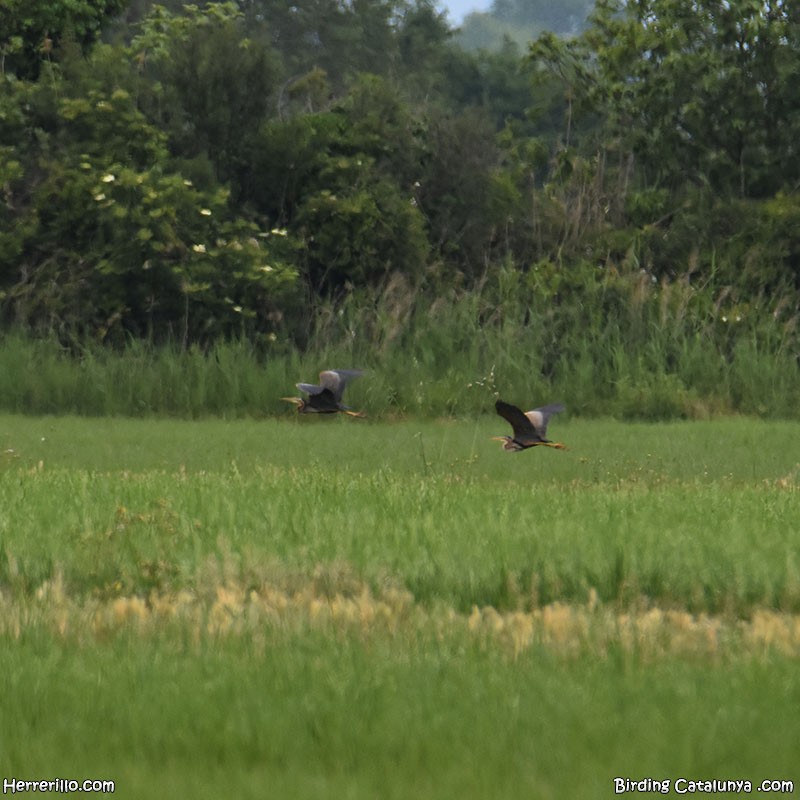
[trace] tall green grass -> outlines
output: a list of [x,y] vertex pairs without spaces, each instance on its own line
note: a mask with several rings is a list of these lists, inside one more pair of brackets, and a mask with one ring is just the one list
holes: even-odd
[[178,796],[260,798],[266,793],[293,798],[425,798],[605,798],[613,795],[613,777],[670,779],[738,777],[760,782],[766,776],[797,780],[796,755],[798,684],[791,659],[739,660],[714,667],[673,658],[650,664],[618,658],[561,660],[539,647],[515,660],[456,635],[391,637],[312,632],[267,635],[264,645],[250,639],[184,641],[174,633],[142,637],[129,633],[78,647],[34,631],[0,650],[0,664],[6,689],[0,699],[4,770],[16,777],[87,776],[116,780],[115,797],[144,799],[163,792]]
[[476,423],[374,423],[352,420],[189,422],[0,417],[4,467],[0,473],[0,580],[26,595],[57,575],[82,595],[191,589],[211,563],[226,568],[237,583],[256,586],[280,567],[292,574],[310,576],[319,565],[341,564],[357,580],[378,589],[387,575],[424,603],[442,602],[466,612],[472,605],[529,608],[557,600],[584,603],[595,591],[601,600],[628,606],[647,598],[664,606],[743,614],[760,605],[800,612],[798,453],[786,444],[797,437],[796,423],[754,423],[747,420],[646,425],[577,421],[551,423],[570,450],[507,454],[488,438],[504,422],[495,416]]
[[487,438],[505,427],[499,418],[387,422],[347,419],[199,420],[0,415],[0,765],[15,779],[94,778],[116,781],[115,796],[144,799],[156,795],[319,798],[601,798],[613,795],[613,778],[792,780],[799,786],[796,662],[800,649],[800,465],[797,460],[797,423],[743,419],[637,424],[564,416],[553,419],[552,431],[570,450],[508,454]]
[[210,565],[245,586],[258,586],[277,571],[309,577],[320,564],[341,564],[356,579],[378,589],[387,576],[426,604],[441,601],[465,613],[474,605],[530,609],[556,600],[585,603],[594,591],[602,601],[627,607],[643,600],[697,612],[746,614],[760,605],[800,612],[799,500],[796,492],[714,486],[613,489],[604,486],[564,490],[550,482],[532,486],[482,486],[479,481],[457,484],[441,479],[391,475],[336,477],[313,467],[299,472],[258,471],[251,475],[188,475],[106,476],[82,472],[46,471],[34,478],[0,480],[5,519],[0,532],[3,551],[0,581],[26,595],[58,574],[72,591],[107,596],[193,588]]
[[635,419],[707,418],[733,412],[775,418],[797,418],[800,375],[797,314],[783,301],[730,305],[726,293],[691,287],[686,281],[654,287],[644,275],[596,278],[586,286],[544,291],[534,272],[526,275],[509,268],[471,291],[443,290],[435,295],[415,288],[397,277],[380,290],[317,304],[309,316],[308,347],[299,351],[283,333],[256,346],[245,341],[219,342],[205,350],[131,341],[122,352],[91,345],[63,350],[55,340],[33,340],[13,332],[0,341],[0,409],[21,413],[72,413],[88,415],[163,415],[192,418],[210,415],[232,417],[273,415],[285,408],[279,397],[293,393],[295,382],[313,380],[321,368],[360,367],[369,370],[369,379],[354,384],[350,397],[375,415],[458,416],[489,410],[497,393],[524,406],[560,398],[577,414]]

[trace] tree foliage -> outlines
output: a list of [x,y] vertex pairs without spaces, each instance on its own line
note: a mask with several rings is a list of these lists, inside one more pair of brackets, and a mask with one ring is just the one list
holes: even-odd
[[631,256],[656,276],[672,278],[681,273],[706,276],[749,293],[800,284],[793,246],[786,241],[780,219],[793,216],[798,205],[797,116],[798,16],[792,4],[738,0],[730,2],[674,0],[635,0],[624,5],[616,0],[600,0],[585,35],[569,41],[544,36],[531,48],[531,59],[562,84],[561,116],[566,133],[561,142],[566,162],[594,153],[596,197],[607,213],[589,226],[594,232],[593,252],[619,261]]
[[4,0],[0,5],[0,59],[3,74],[7,71],[16,74],[22,78],[37,78],[42,62],[49,62],[56,58],[60,42],[66,37],[70,37],[86,48],[96,40],[102,25],[110,16],[122,10],[126,4],[126,0],[45,0]]
[[[800,277],[800,247],[797,242],[800,121],[798,13],[792,4],[768,0],[601,0],[581,35],[541,34],[523,56],[519,44],[473,53],[462,48],[433,0],[246,0],[218,3],[82,0],[67,3],[6,1],[0,5],[0,325],[57,331],[66,341],[92,337],[112,343],[133,336],[205,344],[228,336],[301,340],[317,301],[392,284],[479,287],[487,276],[508,275],[554,305],[581,302],[582,293],[636,285],[631,275],[659,282],[690,281],[744,304],[771,293],[795,308]],[[496,0],[492,17],[521,31],[526,3]],[[579,0],[556,9],[534,4],[547,28],[545,10],[576,16],[585,5]]]
[[597,57],[596,100],[611,110],[610,126],[636,154],[652,181],[671,186],[683,181],[709,185],[720,194],[736,193],[743,197],[762,197],[796,184],[800,174],[800,154],[797,147],[800,119],[796,111],[800,97],[800,64],[797,57],[800,44],[800,19],[791,3],[744,0],[705,0],[689,3],[684,0],[635,0],[622,6],[617,0],[600,0],[594,19],[595,24],[587,40]]
[[74,336],[170,335],[187,342],[262,327],[275,301],[295,281],[296,269],[284,259],[288,247],[281,241],[274,247],[269,235],[252,222],[232,214],[227,190],[218,184],[202,189],[172,167],[166,133],[154,126],[138,108],[134,94],[120,86],[109,92],[94,78],[104,59],[117,55],[99,47],[96,64],[63,65],[72,76],[73,97],[52,90],[49,82],[9,82],[2,100],[3,142],[13,131],[18,146],[1,150],[5,212],[0,223],[0,275],[3,307],[12,320]]
[[458,33],[458,40],[466,49],[473,50],[479,49],[490,50],[500,49],[508,42],[512,42],[523,48],[527,42],[545,32],[549,32],[561,36],[576,36],[585,29],[593,4],[590,0],[562,0],[556,3],[545,0],[494,0],[487,12],[473,12],[466,17]]

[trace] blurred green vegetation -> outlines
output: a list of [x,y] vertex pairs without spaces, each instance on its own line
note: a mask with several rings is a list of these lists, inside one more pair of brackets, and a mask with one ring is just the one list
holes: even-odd
[[490,411],[497,396],[528,408],[562,399],[573,414],[634,420],[707,419],[733,413],[788,419],[798,418],[797,315],[778,298],[747,304],[681,283],[657,285],[644,272],[619,277],[588,267],[579,283],[570,286],[553,264],[540,263],[528,274],[507,267],[477,288],[424,296],[405,280],[397,277],[378,290],[352,293],[344,299],[316,303],[306,333],[308,345],[301,351],[289,336],[270,333],[257,340],[242,337],[220,340],[208,346],[155,343],[133,339],[117,349],[95,344],[65,346],[54,337],[36,338],[16,332],[0,341],[0,409],[26,414],[69,413],[88,415],[256,418],[285,412],[281,397],[295,393],[295,383],[315,380],[321,369],[359,367],[369,372],[348,390],[349,399],[373,417],[475,416]]
[[[7,379],[0,402],[5,409],[103,413],[255,413],[292,374],[292,382],[333,363],[383,369],[371,399],[376,410],[444,414],[484,408],[462,390],[492,376],[498,390],[519,396],[561,393],[577,412],[647,418],[739,412],[795,417],[798,382],[798,203],[797,106],[800,25],[782,6],[770,12],[744,0],[725,5],[655,0],[620,7],[610,0],[598,4],[580,35],[564,36],[564,24],[542,18],[542,31],[528,49],[463,50],[430,0],[321,0],[296,6],[270,0],[193,4],[87,0],[70,4],[36,3],[36,15],[11,2],[0,11],[0,320]],[[234,354],[271,377],[268,385],[240,373],[233,391],[212,365]],[[50,365],[25,378],[12,370],[29,346]],[[493,18],[521,25],[519,4],[497,2]],[[81,390],[76,376],[94,371],[98,380]]]
[[565,412],[551,423],[569,450],[508,454],[488,438],[503,420],[379,422],[353,419],[177,420],[0,415],[0,667],[8,690],[0,694],[0,737],[4,762],[14,775],[86,775],[113,780],[121,797],[149,798],[154,782],[178,795],[261,797],[267,784],[288,796],[479,798],[499,796],[608,797],[615,775],[733,775],[757,785],[767,775],[798,781],[796,761],[800,587],[796,423],[732,418],[710,422],[630,423],[570,418]]

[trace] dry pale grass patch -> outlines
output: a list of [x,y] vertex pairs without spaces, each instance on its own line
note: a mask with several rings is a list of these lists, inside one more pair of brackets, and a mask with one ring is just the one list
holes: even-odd
[[143,636],[169,635],[180,630],[196,643],[211,638],[246,637],[266,645],[271,633],[314,631],[344,632],[412,641],[429,636],[441,639],[454,636],[469,639],[482,648],[497,648],[515,658],[536,646],[566,658],[591,653],[605,658],[612,650],[633,653],[647,661],[667,656],[698,657],[711,660],[739,655],[762,656],[772,652],[800,658],[800,615],[760,608],[745,619],[653,607],[621,609],[599,603],[594,591],[586,604],[553,602],[531,610],[499,611],[493,607],[475,607],[466,615],[443,603],[429,607],[416,602],[410,592],[390,583],[377,590],[350,576],[339,589],[323,579],[328,573],[323,567],[303,581],[296,574],[283,581],[265,582],[253,589],[229,579],[197,590],[153,591],[146,596],[128,595],[109,598],[83,598],[70,595],[60,574],[42,584],[32,597],[18,597],[0,593],[0,634],[17,640],[29,629],[46,629],[54,635],[79,642],[89,638],[102,640],[124,631]]

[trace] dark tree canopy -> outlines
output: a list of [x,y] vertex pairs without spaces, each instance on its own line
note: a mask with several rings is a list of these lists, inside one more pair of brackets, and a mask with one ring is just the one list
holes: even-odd
[[[730,293],[794,292],[800,282],[800,247],[797,243],[800,118],[800,18],[792,4],[736,0],[601,0],[581,35],[540,34],[528,47],[506,40],[499,49],[467,51],[431,0],[245,0],[219,3],[77,0],[67,3],[8,0],[0,8],[0,324],[119,342],[131,335],[202,343],[230,335],[300,337],[315,300],[386,286],[401,277],[408,286],[468,287],[505,274],[556,304],[617,276],[646,274],[654,281],[697,275]],[[587,6],[497,0],[488,18],[521,31],[532,14],[538,27],[566,32]]]
[[59,43],[66,37],[71,37],[85,48],[97,39],[102,26],[112,16],[125,8],[128,0],[74,0],[68,3],[57,0],[4,0],[0,6],[0,54],[5,72],[13,72],[21,78],[37,78],[43,61],[51,60],[58,49]]

